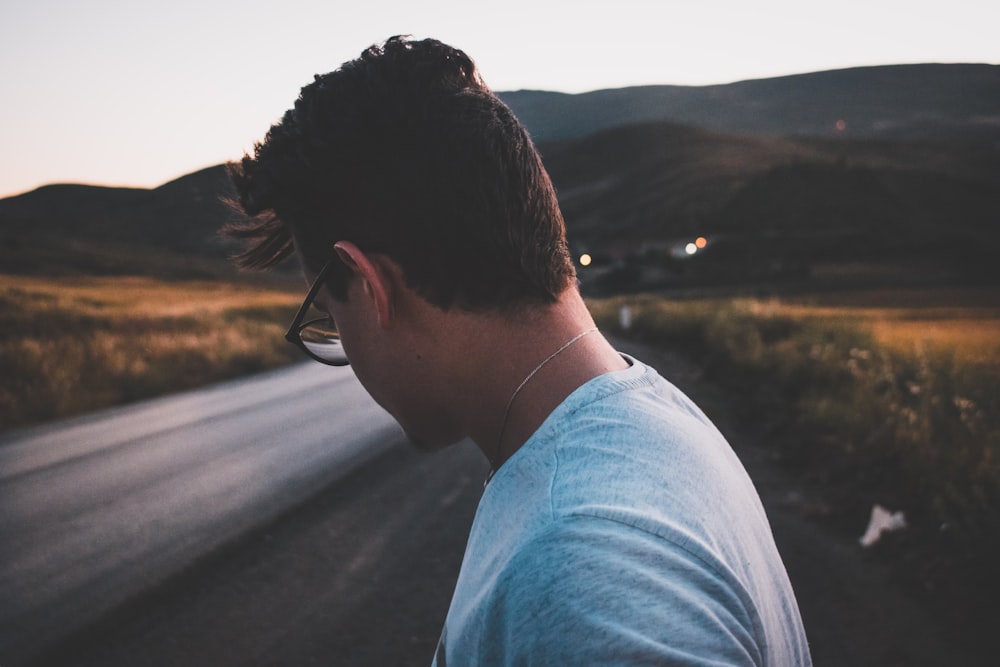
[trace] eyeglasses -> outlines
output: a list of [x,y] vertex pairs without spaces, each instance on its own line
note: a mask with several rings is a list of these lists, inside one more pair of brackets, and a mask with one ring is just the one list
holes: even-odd
[[345,353],[333,318],[327,316],[303,322],[330,268],[336,260],[331,260],[320,271],[309,290],[301,307],[286,334],[285,339],[298,347],[312,359],[331,366],[348,366],[349,361]]

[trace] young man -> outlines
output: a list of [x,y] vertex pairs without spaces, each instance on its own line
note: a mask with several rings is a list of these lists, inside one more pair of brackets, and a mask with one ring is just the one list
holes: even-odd
[[[578,291],[555,192],[528,135],[506,106],[490,92],[466,54],[436,41],[394,38],[306,86],[292,109],[231,172],[247,221],[228,231],[250,241],[239,262],[260,269],[296,253],[313,285],[288,337],[321,362],[350,365],[371,395],[397,419],[417,446],[431,451],[470,436],[492,466],[434,661],[436,665],[619,665],[648,664],[805,665],[811,662],[798,609],[756,492],[726,441],[697,407],[652,369],[615,351],[596,329]],[[304,311],[311,301],[330,317],[303,325]]]

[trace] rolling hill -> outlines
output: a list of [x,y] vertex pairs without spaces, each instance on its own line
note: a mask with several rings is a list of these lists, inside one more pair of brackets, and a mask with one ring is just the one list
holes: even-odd
[[83,274],[114,275],[136,274],[163,277],[212,277],[231,273],[225,260],[228,253],[226,244],[216,236],[216,231],[230,214],[222,200],[231,194],[231,186],[222,164],[192,173],[153,189],[117,188],[68,184],[48,185],[18,196],[0,200],[0,272],[45,275]]
[[[740,280],[785,272],[801,278],[820,264],[893,263],[909,271],[969,279],[997,279],[994,257],[1000,250],[1000,65],[922,65],[846,70],[698,88],[668,87],[633,88],[572,95],[520,91],[503,94],[534,135],[557,188],[575,250],[587,250],[603,261],[655,267],[687,281]],[[229,213],[221,201],[230,188],[222,166],[204,169],[153,189],[107,188],[77,185],[52,185],[0,201],[0,273],[67,274],[141,274],[168,277],[214,277],[233,273],[225,260],[228,248],[215,234]],[[712,242],[696,261],[676,262],[677,242],[704,235]]]
[[612,126],[657,121],[667,121],[742,134],[844,138],[985,142],[1000,143],[1000,66],[981,64],[920,64],[852,68],[709,86],[646,86],[568,94],[540,91],[517,91],[499,94],[540,142],[582,137]]
[[[650,123],[613,128],[576,141],[542,144],[543,157],[557,187],[567,225],[578,252],[587,252],[604,264],[628,262],[626,276],[614,282],[619,288],[644,282],[640,273],[652,268],[660,284],[689,284],[814,275],[818,267],[852,265],[856,275],[871,275],[873,266],[891,267],[897,279],[995,280],[1000,276],[994,259],[1000,252],[1000,152],[991,147],[966,144],[862,140],[837,140],[737,135],[663,123]],[[710,245],[695,257],[677,251],[698,236],[707,237]]]

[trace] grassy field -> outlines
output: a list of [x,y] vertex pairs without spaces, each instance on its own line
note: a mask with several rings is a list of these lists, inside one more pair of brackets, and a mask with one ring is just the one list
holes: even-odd
[[284,329],[300,304],[304,287],[296,282],[269,285],[208,282],[163,282],[146,278],[77,278],[55,279],[5,275],[0,290],[0,428],[5,429],[41,422],[201,385],[282,365],[301,358],[300,353],[283,340]]
[[620,310],[626,304],[632,312],[632,325],[624,334],[688,352],[698,360],[708,378],[736,401],[743,423],[755,427],[776,456],[798,474],[814,508],[832,522],[860,532],[874,503],[905,512],[911,528],[895,540],[901,558],[909,559],[912,573],[926,589],[948,588],[961,572],[993,572],[1000,553],[1000,289],[938,290],[877,290],[777,298],[735,298],[672,300],[651,296],[594,301],[591,309],[606,328],[621,331]]

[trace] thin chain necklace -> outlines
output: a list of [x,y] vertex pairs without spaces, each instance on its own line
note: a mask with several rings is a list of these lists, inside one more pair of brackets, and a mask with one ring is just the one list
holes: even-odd
[[535,367],[521,382],[516,388],[507,402],[494,455],[490,460],[490,471],[484,483],[484,489],[489,483],[496,472],[495,462],[500,453],[503,437],[513,402],[524,387],[543,367],[568,348],[587,335],[597,331],[597,326],[579,333],[569,340]]

